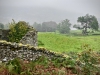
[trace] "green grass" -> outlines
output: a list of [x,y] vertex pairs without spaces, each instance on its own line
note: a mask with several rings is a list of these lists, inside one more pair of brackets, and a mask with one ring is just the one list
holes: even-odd
[[99,35],[97,36],[68,36],[61,34],[46,32],[39,32],[38,35],[39,47],[46,47],[44,48],[48,49],[52,51],[64,53],[64,52],[68,52],[73,51],[74,52],[78,52],[82,51],[82,46],[87,45],[92,49],[95,50],[100,50],[100,36]]

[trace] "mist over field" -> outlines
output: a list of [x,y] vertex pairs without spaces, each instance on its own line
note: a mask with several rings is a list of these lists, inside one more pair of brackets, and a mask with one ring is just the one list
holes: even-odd
[[69,19],[72,24],[78,23],[77,22],[77,18],[80,16],[84,16],[82,15],[88,14],[96,16],[100,24],[100,17],[99,10],[100,12],[99,5],[100,1],[98,0],[94,1],[96,0],[35,0],[37,1],[33,0],[15,0],[17,1],[11,0],[0,0],[0,22],[5,24],[12,21],[13,18],[16,22],[17,21],[23,20],[30,23],[31,24],[35,23],[33,22],[38,22],[40,23],[48,21],[54,21],[58,23],[65,19]]

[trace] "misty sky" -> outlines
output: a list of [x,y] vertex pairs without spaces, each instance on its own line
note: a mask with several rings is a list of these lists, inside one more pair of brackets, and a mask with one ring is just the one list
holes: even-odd
[[65,19],[69,19],[72,24],[76,23],[79,16],[83,16],[87,14],[88,12],[88,14],[96,16],[100,24],[100,7],[99,9],[100,4],[100,0],[0,0],[0,23],[6,23],[11,22],[12,18],[13,19],[16,21],[23,20],[30,23],[31,24],[35,23],[33,22],[37,22],[41,23],[45,21],[51,21],[60,22]]

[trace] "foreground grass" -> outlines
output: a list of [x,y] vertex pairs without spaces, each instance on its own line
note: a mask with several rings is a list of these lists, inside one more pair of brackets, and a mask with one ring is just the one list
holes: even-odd
[[71,52],[69,51],[73,52],[71,51],[76,52],[81,52],[82,51],[82,47],[85,45],[89,45],[87,46],[91,48],[94,50],[100,50],[100,36],[68,36],[60,34],[54,33],[50,33],[46,32],[42,33],[44,32],[39,32],[38,35],[39,46],[42,47],[44,47],[50,50],[57,52],[65,53],[66,52]]

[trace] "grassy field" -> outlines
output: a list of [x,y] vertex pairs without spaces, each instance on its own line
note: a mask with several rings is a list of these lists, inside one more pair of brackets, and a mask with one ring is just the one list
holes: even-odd
[[46,32],[39,32],[38,35],[39,47],[46,47],[44,48],[48,49],[52,51],[64,53],[72,51],[75,52],[79,52],[83,50],[83,46],[85,45],[89,46],[87,47],[90,48],[94,50],[100,50],[100,36],[99,35],[97,36],[69,36],[61,34]]

